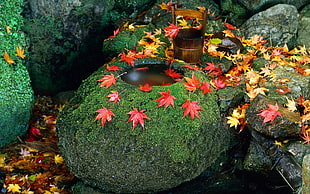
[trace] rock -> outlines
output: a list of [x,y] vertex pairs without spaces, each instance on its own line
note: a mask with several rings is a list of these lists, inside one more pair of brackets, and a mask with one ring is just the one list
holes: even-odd
[[[184,90],[183,80],[168,86],[154,86],[150,92],[143,92],[137,89],[138,87],[128,84],[119,78],[116,84],[107,89],[99,86],[97,80],[102,78],[102,74],[110,74],[110,72],[101,73],[106,67],[102,67],[83,82],[76,94],[60,114],[57,121],[57,132],[60,150],[70,171],[79,178],[88,184],[109,191],[124,193],[138,193],[155,192],[172,188],[184,182],[195,178],[214,162],[220,155],[220,153],[226,150],[230,141],[229,132],[221,127],[221,120],[216,95],[208,93],[204,95],[200,92],[190,93],[190,100],[200,101],[199,105],[204,111],[199,111],[200,119],[195,118],[194,120],[187,116],[182,119],[183,111],[180,107],[188,97],[188,91]],[[145,130],[138,124],[133,130],[131,122],[126,122],[130,116],[126,114],[134,107],[144,112],[150,119],[145,119]],[[153,101],[160,97],[159,92],[165,92],[169,89],[175,97],[175,108],[169,106],[165,109],[157,106],[159,102]],[[93,112],[103,107],[109,107],[116,116],[102,127],[100,121],[94,121],[97,113]],[[115,104],[108,102],[106,97],[112,90],[121,92],[121,101]],[[173,67],[182,70],[187,78],[192,76],[192,70],[181,67],[179,63],[172,63]],[[116,61],[108,65],[117,65],[126,69],[130,67],[124,62]],[[203,73],[196,71],[195,76],[202,80],[206,79]],[[134,65],[144,64],[146,59],[137,60]],[[114,73],[119,76],[124,70]]]
[[151,0],[136,0],[126,1],[120,0],[116,1],[112,0],[101,1],[87,0],[29,0],[25,6],[24,13],[26,24],[24,29],[31,41],[31,46],[29,50],[32,56],[28,63],[29,70],[32,81],[32,85],[35,91],[49,91],[55,93],[62,91],[76,89],[83,79],[87,78],[90,74],[101,66],[105,62],[109,61],[110,57],[102,55],[102,41],[113,33],[122,18],[133,18],[139,14],[154,2]]
[[278,4],[264,11],[258,13],[254,15],[243,24],[240,29],[242,30],[246,38],[251,37],[255,35],[260,35],[265,36],[263,37],[269,41],[266,45],[279,46],[283,46],[284,44],[288,44],[293,40],[296,35],[298,26],[298,19],[299,15],[297,10],[295,6],[284,4]]
[[302,194],[306,194],[310,192],[310,154],[306,155],[303,159],[303,172],[302,170],[303,176],[302,176],[303,178],[303,183],[302,190]]
[[309,38],[310,30],[310,5],[304,7],[300,13],[301,17],[300,18],[298,29],[298,37],[296,41],[297,43],[295,44],[302,46],[306,46],[304,47],[310,48],[310,42]]
[[287,96],[290,100],[291,96],[294,100],[302,95],[306,99],[310,98],[310,81],[309,76],[305,76],[298,73],[291,67],[287,65],[278,65],[273,71],[277,78],[287,78],[289,81],[284,84],[291,90],[291,91],[285,95],[281,95],[276,92],[277,86],[281,87],[283,85],[277,84],[274,82],[266,82],[266,85],[269,90],[268,93],[268,97],[271,98],[281,104],[287,103],[287,100],[285,96]]
[[[16,56],[16,49],[19,45],[23,49],[27,50],[25,35],[21,31],[21,26],[23,20],[20,14],[23,4],[23,0],[16,0],[14,4],[10,1],[1,1],[0,6],[0,50],[1,55],[5,52],[9,54],[10,58],[15,62],[10,64],[1,56],[0,62],[0,113],[1,111],[0,120],[0,147],[2,147],[22,136],[27,132],[32,107],[34,99],[33,98],[33,91],[30,85],[30,80],[28,72],[23,62],[20,57]],[[7,27],[11,27],[9,31],[6,31]]]
[[251,166],[251,170],[255,172],[264,173],[270,177],[273,172],[274,169],[293,191],[297,192],[301,189],[302,181],[302,171],[300,165],[296,161],[293,155],[284,148],[274,143],[274,139],[270,138],[267,138],[261,134],[257,132],[252,130],[250,132],[252,136],[252,140],[250,146],[249,152],[245,160],[245,169],[249,169]]
[[[246,116],[247,126],[251,129],[270,137],[275,138],[283,138],[294,137],[299,136],[300,132],[300,126],[301,122],[300,115],[293,112],[289,111],[276,101],[270,99],[260,94],[254,98],[254,99],[249,106],[246,112]],[[264,109],[268,108],[267,104],[271,104],[273,105],[277,104],[282,117],[277,116],[272,122],[263,123],[264,117],[259,115],[262,111]]]
[[268,8],[277,4],[289,4],[294,6],[298,9],[305,5],[309,3],[309,1],[307,0],[269,0],[250,0],[252,1],[244,0],[237,0],[237,4],[238,3],[246,7],[249,11],[253,12],[257,12]]
[[249,16],[248,11],[241,5],[237,3],[233,0],[221,0],[220,3],[222,11],[221,16],[224,16],[232,24],[240,26]]

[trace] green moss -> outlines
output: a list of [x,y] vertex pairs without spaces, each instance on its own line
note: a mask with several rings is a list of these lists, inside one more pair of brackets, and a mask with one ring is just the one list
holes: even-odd
[[45,16],[39,19],[25,19],[25,25],[23,29],[28,35],[31,39],[32,46],[29,54],[32,59],[27,61],[27,67],[29,71],[30,75],[32,79],[32,84],[34,88],[49,91],[56,91],[52,76],[54,71],[52,61],[56,54],[62,54],[66,52],[58,46],[56,42],[62,38],[62,24],[54,18]]
[[[15,137],[24,135],[28,128],[28,124],[30,117],[31,108],[33,103],[33,92],[30,86],[30,78],[21,58],[16,56],[16,47],[19,46],[26,50],[25,36],[20,29],[23,24],[23,19],[20,14],[22,10],[23,0],[11,0],[7,1],[1,1],[0,6],[0,49],[1,57],[5,50],[15,62],[12,64],[8,64],[2,56],[0,59],[0,113],[1,111],[0,120],[0,147],[17,139]],[[7,27],[11,27],[10,32],[6,31]]]
[[112,57],[116,56],[127,49],[132,49],[135,47],[145,34],[144,32],[149,32],[153,30],[154,30],[154,25],[150,24],[144,27],[136,28],[134,31],[126,30],[119,32],[117,36],[111,39],[106,39],[103,43],[103,50],[104,54],[110,57]]
[[[83,83],[70,103],[58,117],[58,127],[59,145],[63,155],[71,171],[80,178],[88,182],[92,185],[118,192],[147,192],[165,188],[170,188],[198,175],[214,161],[227,146],[225,141],[224,145],[219,139],[228,137],[226,132],[221,130],[219,109],[217,103],[217,98],[215,94],[208,94],[202,95],[201,90],[194,93],[186,91],[182,81],[168,86],[154,86],[151,92],[140,91],[136,86],[130,85],[118,78],[117,83],[109,88],[101,87],[96,80],[100,79],[102,74],[111,74],[105,71],[105,67],[102,67],[85,81]],[[200,119],[196,118],[192,120],[189,116],[182,117],[184,109],[180,108],[187,98],[192,101],[200,101],[199,105],[204,111],[199,111]],[[128,113],[134,107],[140,110],[145,110],[145,114],[151,119],[145,119],[145,130],[139,124],[132,130],[132,122],[127,122],[129,117]],[[93,112],[103,107],[110,108],[115,115],[111,122],[107,122],[103,128],[101,122],[93,120],[98,113]],[[175,107],[170,106],[165,109],[157,106],[158,102],[154,101],[162,96],[157,92],[166,92],[169,88],[171,95],[175,96]],[[121,93],[121,101],[115,104],[108,102],[107,96],[112,90]],[[207,79],[203,72],[195,71],[194,75],[202,81]],[[123,62],[116,62],[108,65],[118,65],[124,68],[129,66]],[[183,69],[186,77],[192,77],[192,70]],[[181,64],[174,63],[177,69]],[[121,71],[115,72],[115,76],[119,75]],[[112,177],[116,177],[103,179],[99,177]],[[96,174],[92,179],[90,174]],[[150,173],[145,176],[145,172]],[[99,170],[96,166],[100,166]]]

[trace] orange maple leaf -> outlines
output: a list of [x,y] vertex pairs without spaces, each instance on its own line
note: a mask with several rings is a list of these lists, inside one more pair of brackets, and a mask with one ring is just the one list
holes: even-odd
[[224,23],[225,26],[229,29],[235,29],[237,28],[232,25],[228,23]]
[[200,68],[196,66],[186,65],[182,65],[182,67],[185,67],[192,70],[196,70]]
[[173,79],[178,80],[183,77],[183,74],[175,71],[174,69],[170,68],[169,68],[165,70],[164,73],[169,76]]
[[160,93],[162,96],[161,97],[153,101],[159,101],[158,105],[157,105],[158,107],[163,106],[165,107],[165,109],[170,105],[174,107],[174,99],[175,99],[177,98],[171,95],[170,96],[170,91],[168,88],[168,92],[157,92]]
[[16,52],[17,54],[16,55],[22,58],[25,58],[26,56],[24,53],[24,49],[23,49],[19,46],[17,47],[16,48]]
[[133,121],[133,126],[132,130],[134,130],[134,129],[138,123],[142,126],[143,130],[144,128],[144,119],[150,119],[144,112],[145,110],[138,111],[137,109],[133,107],[133,110],[125,114],[129,114],[130,116],[127,122]]
[[276,88],[275,91],[278,92],[278,94],[283,94],[283,95],[291,92],[292,90],[286,86],[280,87],[281,86],[277,86],[277,90]]
[[106,67],[108,71],[117,71],[121,69],[123,68],[116,65],[111,66],[107,65]]
[[109,102],[113,102],[114,104],[120,101],[120,96],[118,92],[119,91],[111,91],[111,94],[110,94],[105,97],[107,97],[111,98],[107,101]]
[[152,86],[151,86],[147,83],[144,85],[138,85],[140,86],[139,90],[146,92],[148,92],[152,90]]
[[281,116],[281,113],[279,112],[279,108],[277,104],[273,105],[271,104],[267,104],[269,108],[263,109],[261,113],[256,115],[258,115],[264,117],[263,123],[265,123],[269,121],[271,122],[278,116],[282,117]]
[[200,80],[195,77],[194,72],[192,75],[192,78],[186,77],[183,78],[188,82],[184,83],[183,83],[186,87],[185,89],[190,91],[194,91],[192,92],[196,91],[197,88],[200,88],[200,82],[201,84]]
[[137,60],[134,55],[133,53],[129,52],[127,55],[123,52],[118,55],[121,57],[120,61],[124,61],[128,64],[134,67],[134,61]]
[[6,62],[10,64],[14,63],[14,60],[10,58],[9,54],[5,51],[4,50],[4,55],[3,56]]
[[106,88],[110,87],[112,84],[116,85],[116,79],[119,77],[115,77],[114,74],[111,73],[110,75],[104,75],[103,78],[102,78],[96,81],[101,81],[102,83],[101,82],[100,87],[106,86]]
[[108,109],[104,107],[103,108],[96,111],[94,111],[100,113],[96,116],[95,121],[101,119],[101,123],[103,128],[104,126],[106,122],[106,121],[111,122],[112,118],[112,116],[115,116],[113,112],[111,110],[113,109]]
[[183,118],[187,115],[190,114],[191,119],[194,120],[194,116],[195,116],[200,119],[200,117],[198,111],[202,111],[201,107],[196,104],[200,102],[201,101],[195,101],[189,102],[191,101],[187,100],[186,101],[181,107],[181,108],[185,108],[184,113],[182,118]]

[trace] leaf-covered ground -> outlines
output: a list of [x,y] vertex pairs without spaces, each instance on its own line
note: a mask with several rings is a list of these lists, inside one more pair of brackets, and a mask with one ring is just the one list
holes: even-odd
[[70,193],[68,187],[75,180],[73,175],[68,170],[63,159],[59,153],[56,142],[56,117],[60,110],[64,107],[64,103],[49,97],[36,97],[31,119],[28,134],[24,137],[18,137],[18,141],[8,145],[0,150],[0,179],[1,193],[21,193],[25,194],[40,193],[46,194],[53,193]]

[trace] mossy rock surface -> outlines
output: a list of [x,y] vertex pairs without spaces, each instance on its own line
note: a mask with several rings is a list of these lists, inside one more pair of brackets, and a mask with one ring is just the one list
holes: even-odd
[[[27,132],[33,101],[33,92],[30,83],[29,75],[26,68],[23,63],[23,61],[20,57],[16,56],[16,49],[18,46],[26,50],[27,50],[24,34],[19,30],[23,24],[23,20],[20,14],[22,10],[23,2],[22,0],[12,0],[8,1],[0,1],[0,51],[1,55],[0,60],[0,113],[1,111],[0,120],[0,148],[17,139],[17,136],[22,136]],[[14,62],[9,64],[3,57],[3,52],[6,52]]]
[[[194,93],[187,91],[182,83],[184,79],[169,86],[154,86],[150,92],[139,91],[137,86],[130,85],[118,78],[116,84],[108,88],[100,87],[98,81],[105,74],[110,74],[105,67],[100,68],[84,81],[71,101],[58,116],[57,127],[60,150],[71,172],[79,178],[89,184],[108,191],[124,193],[139,193],[154,192],[169,189],[196,177],[208,167],[219,157],[220,153],[226,150],[229,143],[228,132],[221,127],[219,110],[216,95],[208,93],[203,96],[200,90]],[[192,120],[188,115],[182,118],[184,109],[180,108],[187,98],[191,101],[200,101],[199,105],[204,111],[199,111],[200,119],[196,118]],[[145,119],[145,130],[139,125],[132,130],[132,122],[127,122],[129,117],[128,113],[134,107],[144,112],[150,119]],[[115,115],[103,128],[100,121],[93,121],[98,113],[93,112],[103,107],[110,108]],[[174,101],[175,107],[157,107],[158,101],[153,101],[162,96],[157,92],[167,92],[169,88],[171,95],[177,97]],[[107,96],[112,91],[118,91],[121,96],[121,101],[115,104],[108,102]],[[123,62],[112,62],[109,66],[115,65],[122,66],[123,70],[114,72],[115,76],[119,75],[129,66]],[[191,77],[193,72],[175,63],[175,68],[183,71],[185,77]],[[207,79],[202,72],[195,71],[194,75],[202,81]],[[135,64],[145,63],[145,58]]]

